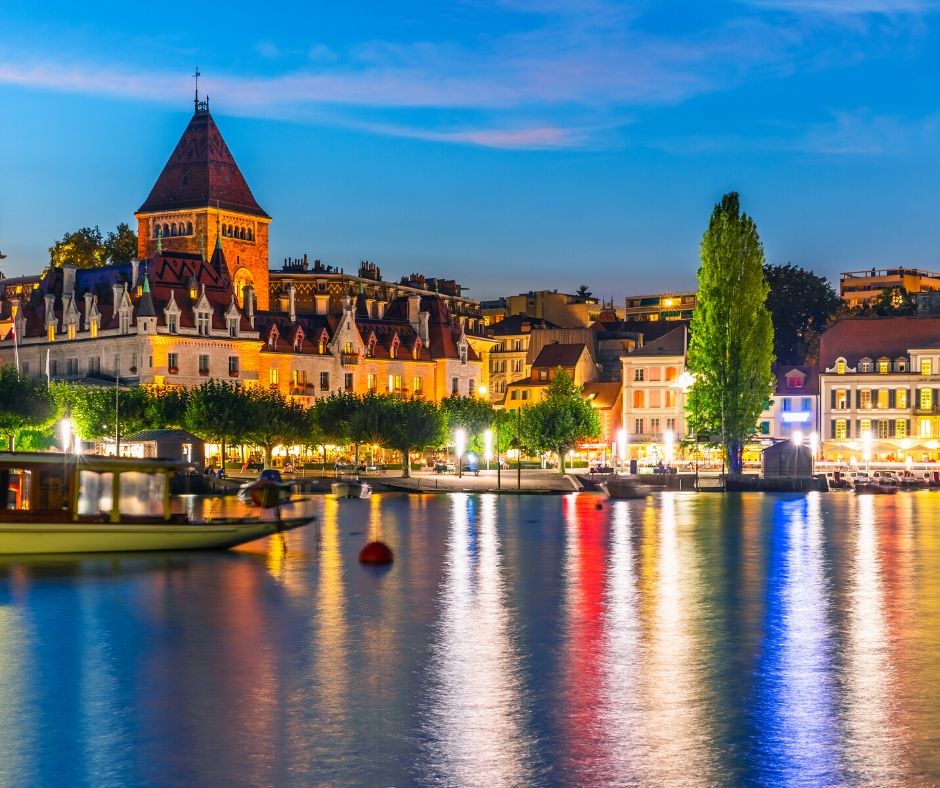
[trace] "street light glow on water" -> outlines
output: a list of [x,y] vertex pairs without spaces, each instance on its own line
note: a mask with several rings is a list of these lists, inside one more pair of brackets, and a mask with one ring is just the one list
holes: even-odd
[[[940,494],[928,491],[887,496],[659,493],[641,501],[608,501],[597,496],[375,495],[369,500],[319,499],[320,524],[226,553],[38,559],[0,562],[0,784],[393,784],[530,785],[553,784],[919,784],[940,780],[940,699],[930,690],[940,679]],[[357,553],[369,539],[383,539],[396,553],[395,565],[380,572],[360,566]]]

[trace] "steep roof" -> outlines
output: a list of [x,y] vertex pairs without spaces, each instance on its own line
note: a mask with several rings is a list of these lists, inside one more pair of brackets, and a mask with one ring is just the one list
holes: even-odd
[[603,381],[592,381],[584,384],[582,390],[582,397],[591,401],[594,406],[601,409],[614,408],[620,397],[622,392],[622,384],[618,381],[607,382]]
[[836,322],[820,336],[819,370],[832,369],[838,358],[844,357],[849,367],[856,367],[859,359],[866,357],[874,359],[881,357],[895,358],[907,355],[910,349],[928,347],[940,337],[940,317],[896,317],[860,318],[844,318]]
[[554,343],[544,346],[533,363],[533,369],[542,368],[553,369],[557,367],[570,368],[575,366],[587,348],[584,343],[565,344],[559,343]]
[[645,345],[627,354],[631,357],[642,356],[682,356],[686,350],[686,327],[683,325],[652,340],[647,340]]
[[200,109],[193,116],[147,198],[138,210],[138,213],[212,207],[269,218],[256,201],[209,111]]
[[560,328],[557,325],[541,318],[533,318],[526,315],[518,314],[506,318],[490,327],[490,333],[494,336],[517,335],[525,333],[529,333],[533,330],[550,329]]
[[[780,396],[810,395],[819,393],[819,378],[818,369],[814,366],[803,365],[801,366],[779,366],[775,368],[776,384],[775,395]],[[804,375],[804,385],[800,387],[791,387],[787,385],[787,375],[796,369]]]

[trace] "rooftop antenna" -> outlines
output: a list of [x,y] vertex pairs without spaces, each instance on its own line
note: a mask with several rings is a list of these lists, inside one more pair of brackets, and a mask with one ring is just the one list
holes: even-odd
[[197,111],[199,107],[198,90],[198,80],[201,75],[197,64],[197,66],[194,74],[192,75],[195,81],[195,93],[194,106]]

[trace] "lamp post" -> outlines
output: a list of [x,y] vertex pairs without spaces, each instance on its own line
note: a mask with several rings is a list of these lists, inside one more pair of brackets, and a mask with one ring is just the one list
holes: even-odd
[[500,446],[500,424],[501,410],[497,409],[495,412],[496,446],[497,476],[497,489],[501,491],[501,469]]
[[620,468],[622,473],[624,465],[627,462],[627,458],[626,454],[627,450],[627,442],[628,438],[625,428],[620,428],[617,433],[617,454],[620,461]]
[[866,464],[866,475],[869,471],[872,451],[872,434],[870,430],[866,430],[862,435],[863,445],[863,458]]
[[466,431],[462,428],[458,428],[455,432],[454,436],[456,461],[457,465],[458,477],[462,477],[462,459],[466,446]]
[[492,456],[493,436],[493,432],[490,428],[484,431],[484,457],[487,470],[490,470],[489,466]]

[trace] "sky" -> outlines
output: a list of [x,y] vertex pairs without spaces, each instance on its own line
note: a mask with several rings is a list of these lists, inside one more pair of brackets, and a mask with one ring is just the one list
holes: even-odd
[[364,258],[376,262],[389,279],[415,272],[459,280],[476,299],[539,289],[575,290],[582,283],[603,299],[694,288],[700,240],[713,206],[726,191],[740,191],[743,208],[756,220],[769,262],[798,264],[836,280],[840,271],[902,264],[940,270],[940,224],[937,220],[940,149],[940,0],[748,0],[703,2],[584,0],[484,0],[249,4],[235,1],[203,7],[171,0],[155,5],[55,0],[4,0],[0,57],[0,244],[7,276],[41,271],[53,240],[80,226],[130,224],[191,116],[196,65],[203,94],[260,205],[271,215],[271,265],[304,254],[352,272]]

